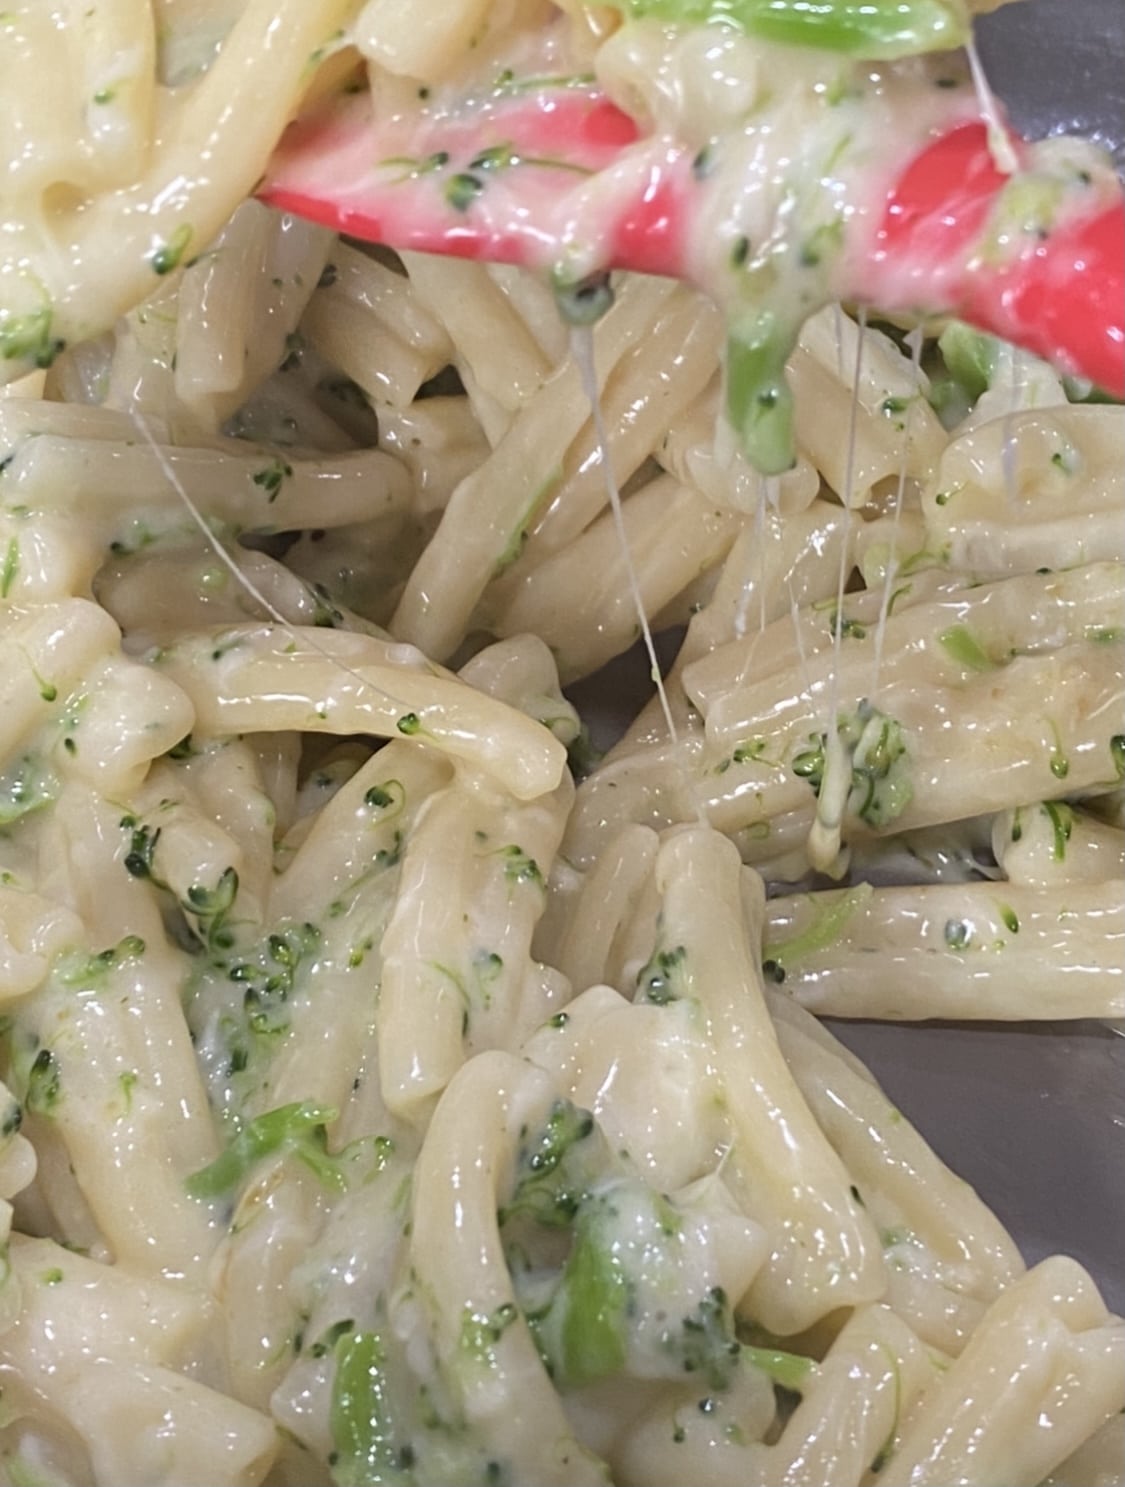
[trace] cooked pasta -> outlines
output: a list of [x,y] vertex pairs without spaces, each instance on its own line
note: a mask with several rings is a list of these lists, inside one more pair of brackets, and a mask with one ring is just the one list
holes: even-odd
[[[645,63],[665,48],[688,128],[714,103],[696,39],[613,8],[453,0],[131,0],[47,7],[17,0],[0,27],[0,811],[0,1483],[18,1487],[439,1487],[511,1484],[1068,1487],[1120,1482],[1125,1331],[1077,1260],[1055,1255],[1030,1268],[988,1203],[953,1173],[817,1015],[921,1021],[1123,1018],[1125,425],[1118,408],[1080,404],[1050,367],[987,344],[986,388],[959,375],[956,334],[903,333],[835,305],[809,317],[789,360],[797,449],[789,471],[759,476],[722,414],[722,316],[694,289],[622,276],[607,314],[575,343],[535,273],[370,249],[247,200],[283,128],[307,101],[368,85],[399,103],[552,26],[554,53],[653,94]],[[663,688],[600,760],[568,688],[632,647],[639,631],[632,581],[654,626],[682,631]],[[607,442],[601,442],[582,369],[591,354]],[[758,77],[754,41],[729,43]]]

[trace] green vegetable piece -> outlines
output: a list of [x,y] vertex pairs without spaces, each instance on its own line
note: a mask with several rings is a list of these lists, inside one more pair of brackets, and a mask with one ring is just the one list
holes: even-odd
[[999,195],[989,221],[989,230],[978,251],[984,263],[997,264],[1003,263],[1011,250],[1011,242],[1018,237],[1041,241],[1049,236],[1059,217],[1067,191],[1067,185],[1060,175],[1018,172],[1008,178]]
[[841,639],[853,639],[864,640],[867,635],[867,628],[863,623],[845,615],[840,610],[832,615],[829,627],[830,633],[834,636],[838,633]]
[[500,97],[547,90],[580,89],[590,87],[597,80],[592,72],[549,74],[518,75],[510,68],[505,68],[498,74],[493,86],[493,93]]
[[472,960],[472,966],[478,989],[486,1006],[491,1005],[491,994],[490,987],[500,976],[504,968],[503,958],[496,952],[483,949],[475,951]]
[[576,1226],[575,1240],[560,1283],[545,1314],[534,1323],[538,1342],[557,1381],[570,1386],[580,1386],[622,1371],[626,1358],[626,1322],[632,1291],[618,1246],[612,1243],[601,1221],[603,1203],[595,1202],[583,1211]]
[[1074,822],[1074,813],[1071,807],[1062,802],[1044,802],[1040,807],[1050,822],[1053,838],[1052,859],[1060,862],[1065,860],[1067,852],[1067,845],[1071,836]]
[[337,1162],[327,1152],[325,1127],[338,1116],[335,1110],[305,1102],[280,1107],[249,1122],[234,1137],[224,1152],[213,1162],[188,1179],[185,1187],[192,1198],[211,1199],[223,1196],[240,1185],[254,1166],[266,1157],[285,1152],[292,1153],[308,1167],[326,1187],[340,1191],[347,1185]]
[[806,746],[794,755],[790,767],[793,774],[808,781],[813,790],[818,793],[823,782],[825,763],[826,740],[824,735],[810,734]]
[[501,170],[508,169],[518,163],[520,158],[509,141],[479,151],[468,164],[471,171],[484,170]]
[[910,802],[914,790],[908,772],[909,758],[900,723],[863,702],[849,728],[862,727],[852,758],[853,783],[848,805],[862,820],[875,827],[882,827],[898,817]]
[[8,542],[0,572],[0,598],[7,599],[14,584],[19,569],[20,555],[20,543],[18,538],[13,536]]
[[542,1129],[527,1141],[521,1143],[512,1198],[498,1216],[502,1225],[523,1214],[548,1227],[564,1227],[572,1222],[588,1190],[584,1159],[591,1155],[595,1143],[586,1144],[596,1129],[593,1115],[562,1099],[554,1104]]
[[656,951],[650,960],[637,975],[637,999],[663,1005],[682,999],[684,990],[683,983],[686,948],[682,945],[669,949]]
[[594,745],[587,725],[583,722],[577,736],[568,747],[568,764],[576,783],[588,776],[604,756],[604,752]]
[[467,172],[460,172],[450,177],[445,185],[444,192],[446,201],[454,210],[464,213],[484,190],[484,182],[480,177]]
[[48,368],[65,346],[65,342],[51,335],[53,312],[47,305],[20,315],[0,314],[0,359],[27,362],[31,367]]
[[401,809],[405,802],[405,789],[397,779],[391,779],[382,784],[373,785],[364,794],[364,804],[373,811],[384,811],[393,806]]
[[199,930],[211,951],[229,950],[233,946],[234,936],[228,923],[239,889],[238,872],[230,866],[221,873],[214,889],[209,889],[199,884],[192,885],[188,890],[186,898],[182,903],[184,910],[196,919]]
[[[39,1452],[24,1454],[15,1452],[4,1455],[3,1462],[9,1487],[59,1487],[60,1478],[52,1472],[48,1475],[41,1466],[41,1457]],[[0,1286],[7,1280],[10,1268],[5,1246],[0,1255]],[[0,25],[4,24],[7,15],[0,12]]]
[[492,576],[498,577],[517,561],[523,552],[529,537],[529,528],[536,513],[546,499],[562,480],[562,467],[556,467],[540,482],[513,526],[505,546],[496,559]]
[[[861,883],[850,889],[805,895],[808,902],[816,911],[806,929],[784,940],[767,942],[770,958],[766,963],[774,968],[770,979],[783,981],[787,970],[793,968],[801,961],[835,945],[852,915],[871,898],[874,891],[869,883]],[[777,976],[778,968],[782,974]]]
[[746,326],[733,329],[728,337],[726,359],[727,411],[730,422],[740,436],[747,458],[764,475],[779,475],[794,467],[795,457],[793,396],[785,377],[785,365],[795,338],[783,332],[775,316],[766,312]]
[[58,779],[38,755],[23,755],[0,775],[0,827],[11,825],[22,818],[51,804],[56,798],[60,787]]
[[874,60],[885,60],[960,47],[971,38],[968,12],[960,0],[613,0],[615,7],[634,18],[653,17],[665,21],[706,24],[724,22],[752,36],[788,45],[815,47]]
[[475,1312],[467,1305],[463,1315],[459,1345],[460,1351],[473,1362],[482,1366],[493,1368],[497,1366],[495,1347],[507,1329],[517,1320],[519,1313],[517,1308],[512,1302],[501,1304],[490,1316]]
[[742,1349],[734,1337],[731,1311],[726,1293],[719,1287],[714,1287],[692,1313],[682,1319],[678,1350],[684,1372],[702,1375],[709,1389],[720,1391],[728,1389]]
[[957,664],[967,669],[982,672],[994,669],[994,665],[971,630],[965,626],[957,625],[944,630],[938,637],[939,642]]
[[[913,787],[909,772],[909,755],[900,723],[863,700],[853,712],[840,714],[837,730],[851,756],[852,778],[847,804],[853,813],[872,826],[881,827],[900,816],[912,799]],[[827,752],[826,735],[811,734],[806,745],[793,756],[790,765],[792,773],[807,780],[819,797],[824,781]]]
[[373,859],[374,866],[379,869],[391,868],[400,862],[405,839],[402,830],[395,829],[390,847],[378,849],[375,853]]
[[402,169],[404,173],[398,178],[402,180],[414,179],[437,172],[449,164],[450,156],[448,151],[436,151],[425,157],[397,156],[384,158],[377,163],[381,167],[393,167]]
[[1112,737],[1109,744],[1111,758],[1113,763],[1117,780],[1125,779],[1125,734],[1117,734]]
[[737,746],[734,750],[732,756],[732,762],[737,765],[752,761],[759,761],[764,758],[767,747],[767,740],[761,737],[755,737]]
[[566,324],[578,327],[587,327],[596,324],[611,309],[614,302],[614,293],[608,273],[599,273],[575,283],[556,273],[553,277],[552,283],[558,312]]
[[175,230],[169,239],[154,250],[149,259],[153,272],[159,276],[164,276],[174,271],[180,264],[191,240],[194,231],[188,223],[182,223]]
[[564,1377],[568,1382],[578,1385],[619,1372],[625,1361],[624,1323],[628,1308],[630,1289],[619,1255],[598,1243],[595,1234],[580,1231],[564,1274],[564,1286],[568,1300],[562,1331]]
[[336,1458],[332,1468],[333,1480],[340,1487],[411,1487],[416,1478],[408,1466],[411,1458],[408,1448],[397,1447],[388,1385],[386,1346],[377,1332],[356,1331],[339,1339],[335,1349],[336,1366],[329,1411],[329,1420]]
[[768,1374],[775,1384],[798,1394],[802,1393],[813,1366],[812,1360],[803,1356],[775,1349],[754,1347],[742,1347],[741,1354],[743,1360]]
[[505,858],[504,873],[505,879],[512,883],[526,883],[533,884],[544,890],[546,886],[542,872],[537,863],[520,846],[513,844],[499,849],[499,854]]
[[243,1003],[250,1029],[256,1034],[265,1035],[280,1033],[289,1026],[282,1010],[296,986],[299,973],[320,946],[323,935],[316,925],[307,922],[270,934],[246,959],[241,958],[229,966],[228,975],[231,981],[244,985]]
[[276,455],[269,465],[258,471],[252,477],[253,484],[265,490],[269,503],[275,500],[285,479],[293,475],[292,466]]
[[103,985],[109,972],[124,961],[141,957],[145,952],[145,941],[138,936],[129,934],[114,946],[92,954],[74,952],[60,956],[56,970],[57,979],[64,987],[91,990]]
[[[824,262],[833,258],[840,252],[844,241],[844,224],[841,218],[837,218],[815,228],[802,243],[798,255],[801,267],[812,268],[821,266]],[[884,405],[884,412],[888,411]]]
[[990,386],[998,366],[1001,349],[1001,342],[959,321],[952,321],[939,337],[938,346],[951,376],[963,393],[973,402]]
[[1053,466],[1069,476],[1076,473],[1080,465],[1080,456],[1073,446],[1067,444],[1062,448],[1055,451],[1051,456],[1050,461]]
[[36,1054],[29,1069],[27,1079],[27,1090],[24,1103],[28,1111],[38,1115],[51,1116],[61,1098],[60,1071],[58,1063],[51,1051],[43,1046]]
[[125,869],[131,876],[142,879],[152,879],[153,856],[161,834],[161,828],[152,828],[136,822],[133,817],[123,817],[120,823],[121,827],[131,832],[129,848],[123,862]]

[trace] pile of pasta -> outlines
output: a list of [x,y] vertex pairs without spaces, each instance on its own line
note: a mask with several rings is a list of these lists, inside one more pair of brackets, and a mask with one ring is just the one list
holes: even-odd
[[[549,288],[524,272],[368,250],[242,198],[289,110],[310,55],[356,5],[196,6],[226,45],[184,105],[255,135],[208,197],[209,246],[141,287],[128,253],[95,243],[101,213],[130,212],[116,186],[81,215],[86,327],[45,367],[0,389],[0,1153],[0,1484],[65,1487],[429,1487],[619,1483],[621,1487],[1118,1483],[1125,1442],[1125,1331],[1078,1262],[1060,1255],[1029,1268],[987,1204],[949,1170],[816,1014],[913,1020],[1122,1017],[1125,427],[1118,409],[1075,402],[1050,368],[1001,348],[986,391],[940,418],[921,346],[832,307],[809,320],[791,360],[800,458],[791,473],[765,482],[745,463],[722,423],[719,314],[688,287],[624,278],[591,340],[606,445]],[[629,720],[584,719],[565,692],[632,647],[640,629],[629,568],[653,628],[680,636],[660,699]],[[136,36],[191,6],[106,4],[88,82]],[[199,122],[167,135],[137,200],[206,135]],[[91,157],[135,181],[126,135],[109,131]],[[53,106],[43,77],[17,94],[29,112]],[[606,470],[622,493],[622,547]]]

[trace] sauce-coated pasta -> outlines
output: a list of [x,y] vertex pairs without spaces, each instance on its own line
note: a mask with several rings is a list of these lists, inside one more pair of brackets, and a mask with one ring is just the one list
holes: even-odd
[[[0,1483],[16,1487],[539,1487],[825,1487],[1120,1483],[1125,1332],[1077,1261],[1058,1255],[1030,1268],[989,1206],[950,1170],[817,1016],[1004,1020],[1124,1017],[1124,421],[1042,364],[955,327],[910,334],[832,305],[807,320],[789,360],[797,460],[769,479],[750,466],[722,415],[723,316],[694,290],[659,279],[624,278],[588,341],[608,440],[601,449],[582,373],[548,284],[531,272],[367,250],[246,198],[300,102],[369,76],[376,91],[438,87],[466,57],[545,23],[554,6],[448,0],[100,0],[95,6],[17,0],[0,19],[0,586]],[[684,628],[665,688],[601,760],[565,687],[633,646],[639,626],[603,468],[608,454],[640,598],[656,629]],[[712,104],[698,35],[567,2],[568,48],[636,84],[657,55],[696,129]],[[764,42],[722,35],[755,68]]]

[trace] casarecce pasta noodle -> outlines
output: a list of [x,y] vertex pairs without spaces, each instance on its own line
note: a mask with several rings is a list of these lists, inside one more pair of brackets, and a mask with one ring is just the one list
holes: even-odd
[[[663,56],[690,128],[717,103],[696,32],[612,8],[457,0],[110,0],[49,6],[19,0],[0,16],[0,881],[0,1482],[16,1487],[564,1487],[876,1487],[1105,1487],[1122,1479],[1125,1331],[1078,1262],[1062,1254],[1029,1267],[989,1205],[950,1170],[819,1017],[1012,1020],[1124,1017],[1124,423],[1045,365],[957,326],[904,329],[833,304],[808,318],[788,362],[797,449],[790,469],[761,477],[723,415],[723,314],[689,287],[623,275],[595,328],[574,341],[536,273],[369,249],[247,199],[285,125],[308,100],[368,85],[400,101],[549,30],[558,55],[640,90],[646,58]],[[633,579],[653,628],[682,632],[664,687],[600,761],[568,689],[636,641]],[[784,46],[722,34],[725,65],[794,65],[793,120],[807,74]],[[627,561],[606,486],[619,486]],[[590,358],[607,443],[590,413]]]

